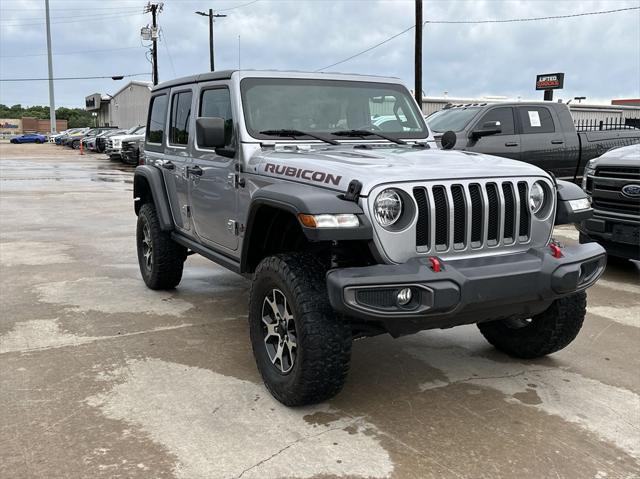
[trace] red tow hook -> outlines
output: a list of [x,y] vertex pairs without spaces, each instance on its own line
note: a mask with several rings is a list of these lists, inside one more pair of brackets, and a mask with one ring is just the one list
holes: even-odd
[[558,243],[553,242],[549,245],[551,252],[551,254],[554,258],[558,259],[563,257],[563,253],[562,252],[561,247]]
[[428,259],[430,264],[430,268],[436,273],[440,273],[442,269],[442,265],[439,259],[435,257],[429,257]]

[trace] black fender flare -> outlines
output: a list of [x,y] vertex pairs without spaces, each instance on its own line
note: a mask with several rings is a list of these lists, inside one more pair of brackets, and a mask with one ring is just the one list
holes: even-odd
[[306,227],[300,224],[302,230],[306,238],[311,242],[328,241],[371,240],[373,236],[373,230],[370,222],[362,209],[357,203],[343,199],[341,193],[335,191],[317,187],[297,184],[275,183],[259,189],[252,195],[248,213],[246,219],[245,233],[241,253],[241,264],[245,266],[248,255],[251,236],[254,232],[253,227],[257,214],[262,206],[268,206],[285,211],[296,217],[300,214],[356,214],[360,221],[360,226],[353,228],[327,228],[319,229]]
[[572,200],[588,198],[587,193],[582,190],[582,188],[575,183],[563,180],[557,180],[557,202],[556,215],[554,225],[561,225],[577,223],[593,217],[593,209],[591,208],[574,212],[569,203]]
[[158,168],[148,165],[142,165],[135,168],[133,193],[134,201],[134,210],[137,216],[143,203],[150,199],[145,197],[148,191],[151,195],[151,200],[155,207],[159,220],[162,231],[172,231],[174,226],[162,173]]

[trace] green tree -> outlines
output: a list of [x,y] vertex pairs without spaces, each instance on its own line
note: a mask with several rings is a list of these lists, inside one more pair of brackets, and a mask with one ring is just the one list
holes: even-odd
[[[13,119],[19,119],[25,117],[31,117],[39,119],[49,119],[49,106],[33,106],[24,108],[19,104],[8,106],[0,103],[0,118]],[[56,115],[57,119],[64,119],[68,121],[68,128],[84,127],[93,125],[94,121],[91,113],[81,108],[71,108],[61,107],[56,109]]]

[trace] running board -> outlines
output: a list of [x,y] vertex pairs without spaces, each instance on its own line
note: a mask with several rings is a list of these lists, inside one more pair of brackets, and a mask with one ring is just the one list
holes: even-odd
[[174,231],[171,235],[172,240],[194,252],[199,254],[225,268],[238,274],[241,274],[240,262],[236,260],[204,246],[175,232]]

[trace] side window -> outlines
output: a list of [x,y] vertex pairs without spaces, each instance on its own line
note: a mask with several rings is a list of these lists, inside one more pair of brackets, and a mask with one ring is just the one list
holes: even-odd
[[202,91],[199,117],[219,117],[225,119],[225,145],[228,146],[232,144],[233,140],[233,122],[229,89],[224,88],[216,88]]
[[522,134],[543,133],[551,133],[555,132],[555,127],[551,113],[547,107],[518,107],[519,115],[522,127]]
[[192,91],[185,91],[173,94],[172,101],[169,137],[169,143],[176,145],[187,145],[189,137],[189,122],[191,113]]
[[167,106],[167,95],[160,95],[152,98],[151,101],[150,112],[147,129],[148,130],[147,141],[150,143],[162,144],[166,122]]
[[511,135],[515,134],[515,128],[512,108],[508,107],[501,107],[499,108],[495,108],[486,113],[475,126],[480,129],[485,122],[496,121],[500,122],[502,129],[501,135]]

